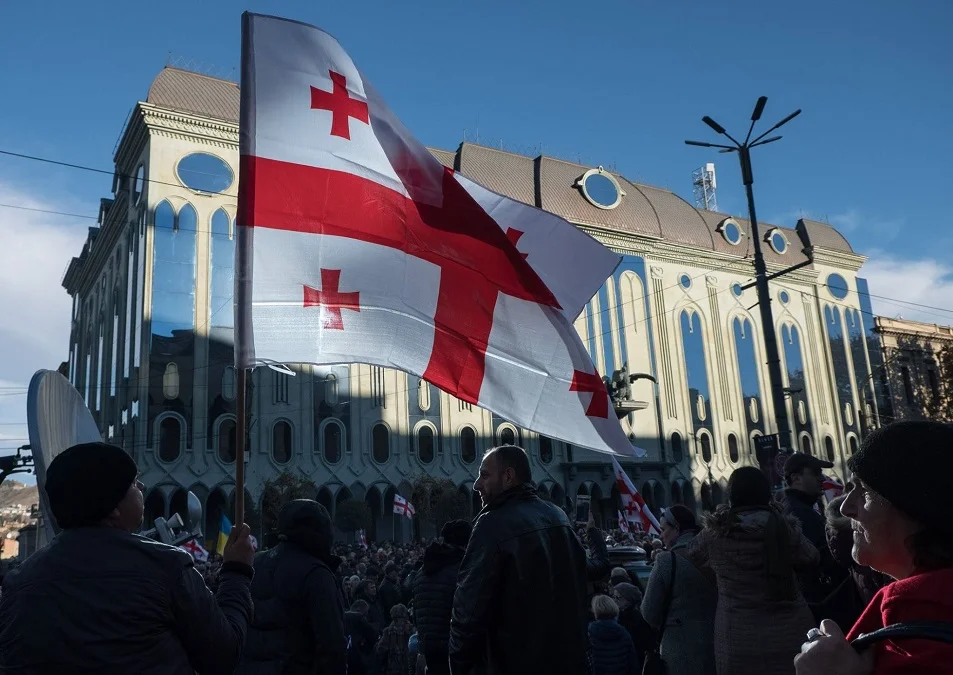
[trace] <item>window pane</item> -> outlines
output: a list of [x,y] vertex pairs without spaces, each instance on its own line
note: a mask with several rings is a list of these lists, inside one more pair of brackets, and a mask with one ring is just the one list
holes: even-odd
[[673,460],[676,463],[680,463],[683,459],[683,448],[681,435],[677,433],[673,433],[671,437],[671,441]]
[[728,441],[729,457],[732,462],[738,462],[739,458],[739,450],[738,441],[737,437],[733,434],[728,434]]
[[517,445],[517,440],[516,435],[513,429],[508,427],[504,427],[500,433],[500,441],[502,445]]
[[292,428],[287,422],[279,421],[274,425],[273,432],[273,441],[272,450],[274,460],[279,463],[286,463],[291,460],[292,452]]
[[434,457],[434,441],[433,432],[430,427],[425,425],[418,430],[417,439],[417,444],[418,456],[420,460],[425,463],[429,463],[433,461]]
[[539,437],[540,453],[540,459],[545,465],[551,462],[553,458],[553,450],[552,441],[549,437],[540,435]]
[[710,437],[706,434],[702,434],[700,441],[702,449],[703,460],[707,463],[710,463],[712,460],[712,446]]
[[386,462],[389,458],[389,432],[386,426],[382,424],[376,424],[372,431],[372,448],[374,460],[380,463]]
[[339,461],[341,457],[341,428],[336,422],[329,422],[324,429],[324,451],[326,460],[331,463],[335,463]]
[[235,461],[236,455],[236,424],[234,420],[228,419],[221,423],[219,427],[218,450],[219,457],[223,462],[230,463]]
[[210,331],[213,339],[233,345],[234,308],[233,304],[235,240],[230,231],[230,219],[225,209],[218,209],[212,217],[211,226],[210,279],[209,283],[210,291]]
[[177,459],[181,451],[181,423],[176,417],[167,417],[160,423],[159,446],[159,459],[165,462],[171,462]]

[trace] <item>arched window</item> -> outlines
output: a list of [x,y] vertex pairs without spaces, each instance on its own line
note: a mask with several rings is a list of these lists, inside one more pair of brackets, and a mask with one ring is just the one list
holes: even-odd
[[431,391],[429,383],[422,379],[420,379],[418,383],[418,407],[423,411],[428,411],[431,406]]
[[432,428],[425,424],[417,430],[417,449],[418,457],[421,462],[428,463],[432,462],[434,458],[434,436]]
[[712,461],[713,455],[713,450],[710,436],[706,432],[700,435],[699,441],[701,445],[703,458],[704,462],[709,463]]
[[476,457],[476,441],[474,429],[466,425],[461,431],[461,459],[466,463],[472,463]]
[[233,294],[234,290],[234,260],[235,242],[231,227],[231,221],[225,209],[219,209],[212,215],[211,224],[210,259],[209,258],[210,274],[209,286],[210,292],[209,321],[211,338],[231,344],[232,339],[232,331],[234,324]]
[[833,440],[831,436],[826,436],[824,441],[826,456],[827,461],[833,462],[835,458],[835,450]]
[[341,460],[342,450],[342,427],[337,421],[330,421],[325,424],[323,435],[323,440],[324,456],[327,462],[332,463],[336,463]]
[[236,421],[228,417],[220,423],[218,430],[218,455],[221,461],[228,463],[234,462],[236,457]]
[[195,209],[189,203],[182,207],[177,218],[170,204],[164,200],[156,209],[155,214],[152,301],[152,333],[154,337],[173,338],[176,331],[190,331],[194,328],[195,294],[196,225],[197,221]]
[[711,418],[710,409],[711,401],[707,369],[707,360],[706,347],[700,315],[696,312],[688,310],[682,310],[680,320],[681,334],[684,356],[685,378],[685,385],[689,395],[689,401],[696,432],[704,422]]
[[178,398],[179,392],[179,373],[177,364],[173,362],[168,362],[163,375],[162,386],[163,384],[163,394],[166,399],[170,400]]
[[806,434],[801,436],[801,452],[805,454],[812,455],[814,454],[813,447],[810,436]]
[[518,439],[516,433],[513,428],[507,426],[500,429],[499,436],[501,445],[518,445]]
[[325,401],[330,405],[336,405],[338,402],[338,384],[336,376],[332,373],[329,373],[325,378]]
[[739,451],[738,440],[735,434],[729,434],[727,439],[728,443],[729,457],[731,462],[736,463],[739,461]]
[[676,432],[671,435],[671,443],[673,460],[676,464],[681,462],[683,460],[684,454],[681,435]]
[[273,432],[272,455],[275,462],[282,464],[287,463],[291,459],[293,452],[293,434],[291,425],[286,421],[277,421],[273,427]]
[[546,436],[540,435],[539,438],[539,450],[541,463],[548,464],[553,460],[553,450],[552,439]]
[[858,442],[856,437],[852,435],[848,437],[849,452],[852,457],[857,451],[858,449]]
[[177,460],[181,453],[182,435],[182,427],[180,419],[178,417],[170,415],[161,420],[159,427],[159,459],[164,462],[171,462]]
[[136,171],[133,189],[133,204],[137,206],[144,191],[144,168],[141,164]]
[[376,462],[383,463],[388,461],[390,452],[389,439],[389,433],[388,429],[384,424],[378,423],[372,428],[372,449],[373,457]]

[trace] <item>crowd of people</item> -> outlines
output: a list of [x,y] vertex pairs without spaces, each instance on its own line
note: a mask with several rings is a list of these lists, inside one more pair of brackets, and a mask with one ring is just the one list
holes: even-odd
[[931,422],[897,423],[871,432],[849,462],[851,475],[846,494],[823,505],[822,474],[832,465],[808,454],[791,454],[784,466],[785,489],[777,493],[756,467],[738,467],[729,479],[728,502],[699,520],[693,511],[678,504],[660,513],[661,533],[632,541],[645,548],[651,571],[644,583],[633,569],[612,566],[607,546],[625,535],[600,531],[592,521],[579,531],[562,509],[536,496],[525,451],[515,446],[496,447],[485,455],[474,487],[484,504],[476,520],[447,522],[434,541],[413,543],[335,544],[330,516],[318,502],[298,499],[283,506],[278,523],[279,545],[256,553],[246,525],[233,528],[221,559],[199,572],[186,552],[138,536],[143,502],[135,464],[124,452],[106,444],[77,445],[58,456],[48,468],[46,487],[52,512],[62,531],[51,544],[5,576],[0,601],[0,670],[23,673],[318,673],[384,675],[535,673],[578,675],[774,675],[953,673],[953,519],[941,490],[952,467],[953,427]]

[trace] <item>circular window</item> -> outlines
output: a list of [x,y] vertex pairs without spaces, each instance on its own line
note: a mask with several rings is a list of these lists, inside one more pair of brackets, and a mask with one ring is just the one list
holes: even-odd
[[736,297],[740,297],[743,293],[743,289],[741,283],[736,282],[731,285],[731,291]]
[[790,297],[788,292],[784,290],[779,292],[779,299],[782,304],[786,305],[790,302]]
[[231,186],[235,177],[228,163],[213,155],[205,153],[193,153],[181,159],[176,168],[176,172],[179,179],[186,187],[199,192],[215,194],[223,192]]
[[685,289],[689,289],[692,284],[692,278],[688,274],[684,274],[679,277],[679,284]]
[[722,235],[725,240],[732,245],[739,245],[743,237],[743,233],[737,222],[728,218],[721,224],[720,229]]
[[586,199],[597,208],[610,209],[617,207],[624,194],[615,178],[600,167],[589,170],[577,181],[577,185]]
[[845,299],[849,292],[849,287],[847,281],[841,274],[833,273],[827,277],[826,285],[829,292],[834,298],[841,300]]
[[779,254],[784,254],[788,247],[788,242],[784,234],[778,229],[772,229],[767,235],[766,240],[774,251]]

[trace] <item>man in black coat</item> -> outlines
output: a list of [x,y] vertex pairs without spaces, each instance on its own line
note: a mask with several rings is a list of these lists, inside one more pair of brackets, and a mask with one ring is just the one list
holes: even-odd
[[429,675],[449,675],[448,649],[453,599],[457,584],[457,577],[460,564],[463,559],[472,529],[469,521],[459,520],[446,523],[440,533],[442,541],[432,543],[425,550],[422,569],[418,572],[414,581],[413,596],[420,652],[424,655]]
[[254,554],[247,525],[234,526],[226,544],[217,594],[212,595],[188,552],[138,535],[143,516],[143,498],[136,462],[120,448],[100,442],[72,446],[49,463],[44,487],[54,519],[62,531],[46,546],[5,576],[0,604],[0,673],[110,673],[184,675],[198,671],[206,675],[231,674],[239,661],[252,610],[250,587]]
[[264,673],[321,673],[329,675],[345,675],[347,662],[347,642],[345,634],[343,593],[334,574],[342,559],[331,554],[332,528],[330,516],[322,505],[313,500],[299,499],[287,503],[280,512],[278,526],[280,543],[274,548],[255,557],[256,576],[251,589],[255,605],[254,618],[238,674],[245,675]]
[[800,521],[803,534],[820,552],[820,563],[818,567],[799,574],[799,585],[806,600],[819,616],[819,620],[827,617],[822,605],[825,600],[847,576],[848,571],[836,562],[827,543],[826,522],[819,510],[819,500],[823,493],[823,470],[833,468],[832,463],[804,453],[793,453],[785,462],[783,470],[786,486],[782,495],[782,503],[786,514],[793,516]]
[[532,485],[529,461],[524,450],[516,446],[503,446],[490,450],[484,457],[474,489],[481,495],[484,507],[477,519],[458,576],[458,585],[453,602],[449,648],[451,672],[455,675],[475,673],[546,673],[552,675],[584,673],[587,667],[587,575],[586,554],[565,513],[556,506],[539,498]]
[[403,604],[403,599],[402,590],[399,578],[397,566],[394,562],[388,562],[385,567],[384,572],[384,579],[380,584],[378,591],[378,595],[383,611],[384,617],[390,617],[390,611],[394,605]]

